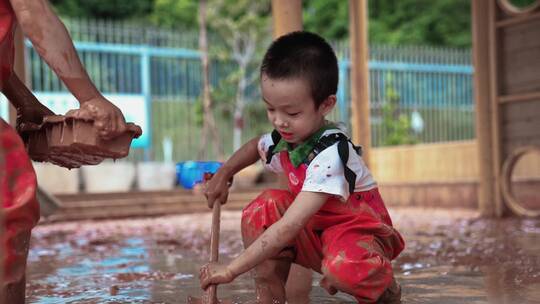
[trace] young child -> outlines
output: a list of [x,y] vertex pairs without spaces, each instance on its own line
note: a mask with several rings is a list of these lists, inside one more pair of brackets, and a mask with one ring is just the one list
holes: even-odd
[[306,32],[293,32],[274,41],[264,56],[261,68],[261,91],[269,119],[275,129],[272,133],[253,139],[233,154],[208,183],[206,193],[210,205],[225,202],[228,192],[227,181],[238,171],[261,158],[266,168],[287,177],[289,190],[266,190],[243,210],[241,227],[243,240],[246,250],[229,264],[210,263],[203,266],[200,271],[201,287],[205,289],[212,284],[228,283],[238,276],[254,268],[257,297],[261,303],[286,303],[285,285],[291,263],[296,263],[324,274],[320,284],[331,294],[341,291],[354,296],[359,303],[400,303],[401,289],[394,279],[391,261],[404,249],[404,240],[394,228],[374,180],[360,155],[360,151],[336,125],[326,121],[325,116],[335,107],[338,78],[337,59],[330,45],[317,35]]

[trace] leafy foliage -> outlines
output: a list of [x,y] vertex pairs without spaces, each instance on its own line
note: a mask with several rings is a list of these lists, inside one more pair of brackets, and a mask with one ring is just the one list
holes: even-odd
[[327,1],[321,0],[317,0],[313,1],[303,1],[303,17],[304,29],[315,32],[328,39],[333,40],[338,40],[347,38],[349,25],[348,20],[348,1],[338,0],[331,0]]
[[[431,45],[461,47],[471,46],[470,22],[471,17],[470,10],[470,0],[378,0],[369,2],[369,38],[372,43],[399,45],[404,44]],[[312,0],[304,2],[304,24],[306,30],[317,32],[326,38],[332,40],[344,39],[348,37],[348,1],[338,0]]]
[[[369,36],[372,43],[399,45],[403,44],[430,45],[460,47],[467,47],[471,45],[471,28],[470,0],[374,0],[368,2],[369,24]],[[197,28],[198,0],[50,0],[61,15],[73,17],[127,19],[137,18],[151,20],[155,25],[171,28]],[[348,0],[303,0],[303,13],[304,29],[318,33],[330,40],[346,39],[348,35],[349,20],[348,15]],[[211,31],[230,31],[231,27],[221,27],[229,21],[219,20],[224,17],[236,23],[238,30],[250,30],[252,24],[268,22],[271,16],[270,1],[224,0],[213,0],[208,2],[210,10],[214,6],[213,17],[210,21]],[[525,6],[531,3],[531,0],[513,0],[516,6]]]
[[79,0],[52,0],[50,1],[60,15],[70,17],[76,17],[100,19],[131,19],[144,18],[152,12],[154,0]]
[[150,16],[150,19],[153,23],[162,27],[173,28],[180,26],[187,28],[197,28],[198,16],[198,1],[194,0],[154,0],[153,10]]
[[404,113],[400,113],[399,106],[400,97],[392,82],[391,77],[388,77],[386,84],[386,92],[385,100],[382,106],[382,127],[386,135],[382,144],[386,146],[409,144],[413,144],[417,142],[413,136],[411,130],[411,122],[409,116]]

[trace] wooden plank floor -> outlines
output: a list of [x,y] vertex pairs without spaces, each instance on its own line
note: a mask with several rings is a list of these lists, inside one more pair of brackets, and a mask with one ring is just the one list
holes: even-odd
[[[65,195],[57,195],[56,198],[63,204],[54,213],[46,218],[47,221],[62,221],[94,219],[134,217],[151,216],[200,212],[210,212],[204,196],[200,194],[196,195],[192,191],[184,190],[173,190],[169,191],[156,191],[142,192],[136,191],[121,193],[85,193]],[[235,190],[231,191],[227,204],[222,208],[225,210],[240,210],[258,195],[263,189],[252,188],[243,190]]]

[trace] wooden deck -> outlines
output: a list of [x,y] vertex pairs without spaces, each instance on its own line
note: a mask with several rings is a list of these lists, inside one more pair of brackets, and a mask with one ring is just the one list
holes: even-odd
[[[55,197],[62,205],[53,213],[46,217],[46,221],[61,221],[95,219],[152,216],[212,211],[207,207],[206,198],[202,195],[197,195],[190,191],[184,190],[173,190],[171,191],[163,191],[141,192],[137,191],[121,193],[85,193],[65,195],[56,195]],[[224,210],[240,210],[260,193],[262,189],[256,189],[252,189],[231,191],[227,204],[223,207]]]

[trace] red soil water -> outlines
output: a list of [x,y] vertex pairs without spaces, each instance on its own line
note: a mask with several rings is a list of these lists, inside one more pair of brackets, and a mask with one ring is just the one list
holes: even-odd
[[[188,295],[201,296],[197,275],[199,266],[208,260],[209,233],[211,220],[209,213],[154,218],[41,224],[34,230],[28,264],[27,303],[184,303]],[[396,275],[403,288],[403,303],[540,303],[540,220],[510,218],[499,220],[478,218],[476,212],[432,209],[396,208],[390,210],[395,224],[405,237],[408,247],[394,263]],[[242,248],[239,230],[240,212],[223,211],[220,260],[227,261],[239,254]],[[218,290],[219,298],[230,299],[237,303],[255,303],[251,277],[249,273],[241,276],[231,284],[220,286]],[[312,303],[354,303],[353,299],[344,294],[329,296],[318,285],[319,275],[315,275],[311,295]]]

